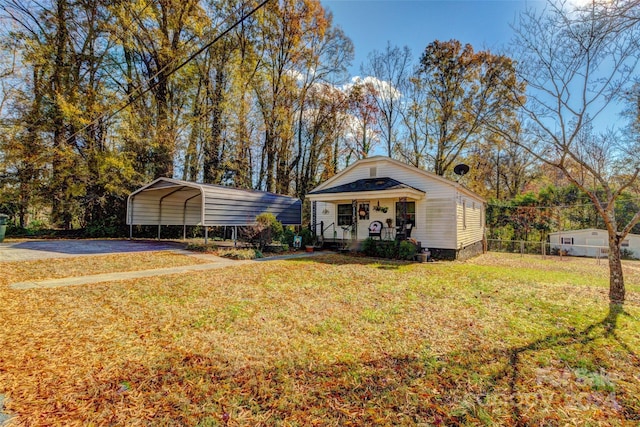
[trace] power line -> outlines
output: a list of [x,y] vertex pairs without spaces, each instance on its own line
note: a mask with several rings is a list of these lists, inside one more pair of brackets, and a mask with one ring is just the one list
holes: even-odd
[[[109,120],[118,114],[151,90],[160,83],[156,81],[152,83],[149,82],[158,76],[172,64],[170,61],[167,65],[160,70],[153,76],[147,80],[148,86],[133,97],[129,97],[129,100],[122,106],[110,113],[101,115],[67,138],[66,142],[69,142],[78,135],[97,123],[103,120]],[[209,48],[259,10],[267,4],[271,0],[264,0],[247,14],[243,16],[237,21],[217,36],[210,42],[206,44],[191,55],[184,61],[167,73],[167,78],[185,66],[203,52]],[[248,4],[244,3],[241,8]]]

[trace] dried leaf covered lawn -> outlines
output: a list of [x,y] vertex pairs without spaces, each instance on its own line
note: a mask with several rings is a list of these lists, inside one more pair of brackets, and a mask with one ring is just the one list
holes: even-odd
[[136,271],[185,266],[206,263],[207,261],[193,257],[164,251],[148,252],[125,253],[91,256],[86,256],[74,258],[48,259],[0,264],[3,271],[2,283],[8,284],[28,280],[40,280],[82,276],[115,272]]
[[[607,302],[607,273],[592,260],[564,261],[490,253],[465,263],[419,264],[385,263],[376,260],[332,255],[299,260],[261,262],[207,272],[65,288],[12,291],[4,274],[0,281],[0,394],[7,396],[6,409],[15,425],[188,425],[192,426],[317,425],[638,425],[640,418],[640,307],[638,274],[628,271],[629,302],[623,312],[610,311]],[[31,269],[23,269],[19,280],[30,280]],[[23,268],[14,263],[8,270]]]

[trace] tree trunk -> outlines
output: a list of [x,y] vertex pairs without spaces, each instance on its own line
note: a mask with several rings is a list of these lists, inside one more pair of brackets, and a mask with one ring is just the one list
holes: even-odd
[[51,218],[54,225],[68,229],[70,225],[68,198],[68,174],[67,163],[63,157],[68,155],[65,149],[66,142],[65,123],[64,115],[60,102],[55,98],[64,96],[66,88],[64,84],[67,80],[65,75],[69,72],[65,66],[66,54],[66,43],[68,39],[68,34],[66,25],[67,13],[67,4],[65,0],[57,1],[56,8],[55,23],[57,27],[55,35],[55,46],[56,50],[51,81],[51,97],[55,100],[53,104],[51,121],[53,130],[52,171],[52,183],[50,187],[52,202]]
[[[173,178],[173,153],[175,142],[173,126],[170,124],[169,85],[169,76],[164,72],[160,72],[157,78],[158,82],[155,88],[155,96],[157,104],[157,128],[156,133],[157,145],[153,155],[153,178],[166,177]],[[160,62],[157,67],[162,69],[164,62]]]
[[236,170],[235,185],[240,188],[252,188],[252,171],[251,152],[250,133],[247,128],[248,124],[248,113],[249,107],[247,106],[246,93],[242,93],[239,103],[238,122],[236,126],[237,144],[235,155],[235,166]]
[[274,176],[275,169],[276,155],[275,148],[276,144],[274,135],[273,135],[272,131],[267,131],[267,135],[265,143],[266,149],[266,164],[265,171],[266,187],[266,191],[272,192],[276,192],[275,183],[275,174]]
[[214,83],[214,87],[208,91],[209,102],[212,107],[211,118],[211,128],[210,137],[205,139],[204,150],[204,162],[203,164],[204,178],[203,182],[217,184],[221,183],[223,172],[221,169],[223,150],[223,128],[224,124],[222,118],[224,95],[225,74],[224,65],[224,61],[220,61],[216,65]]
[[610,272],[610,284],[609,295],[610,303],[622,305],[625,299],[625,290],[620,249],[620,239],[616,236],[609,235],[609,252],[608,256]]

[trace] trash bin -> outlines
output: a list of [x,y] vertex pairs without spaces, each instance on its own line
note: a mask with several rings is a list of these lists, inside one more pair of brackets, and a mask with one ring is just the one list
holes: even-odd
[[4,214],[0,214],[0,243],[2,243],[3,242],[6,230],[6,226],[7,220],[9,217],[8,216]]

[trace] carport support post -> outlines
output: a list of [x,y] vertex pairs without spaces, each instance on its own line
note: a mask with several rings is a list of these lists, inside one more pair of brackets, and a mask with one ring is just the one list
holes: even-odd
[[157,239],[160,240],[161,238],[161,224],[159,224],[158,227],[158,234]]
[[234,226],[234,247],[237,247],[237,226]]
[[205,245],[209,244],[208,243],[208,228],[206,225],[204,228],[205,231],[204,240]]
[[130,224],[129,231],[129,240],[132,240],[132,234],[133,226],[134,225]]

